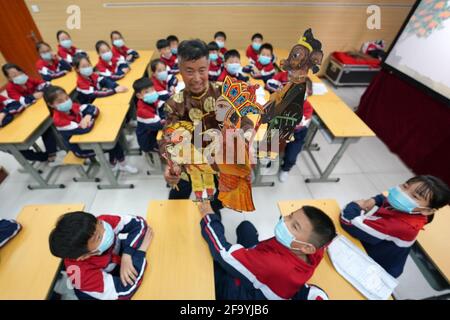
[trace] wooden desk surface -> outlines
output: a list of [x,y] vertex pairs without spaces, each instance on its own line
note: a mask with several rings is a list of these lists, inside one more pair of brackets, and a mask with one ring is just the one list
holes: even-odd
[[61,261],[61,259],[55,257],[50,253],[48,240],[50,232],[54,227],[58,217],[67,212],[74,211],[83,210],[85,204],[61,204],[57,205],[45,205],[25,206],[17,218],[17,220],[22,226],[22,230],[8,243],[0,250],[0,300],[39,299],[46,299]]
[[445,207],[436,212],[432,222],[424,227],[425,231],[420,232],[418,238],[419,243],[426,253],[438,268],[444,277],[450,282],[450,235],[449,231],[450,227],[450,205]]
[[[314,276],[307,282],[319,286],[327,293],[330,299],[337,300],[357,300],[366,299],[363,295],[341,276],[335,269],[331,262],[327,253],[315,271]],[[322,210],[329,215],[332,219],[335,225],[337,233],[345,236],[361,249],[364,250],[361,243],[342,229],[339,222],[340,208],[337,202],[332,199],[321,199],[319,200],[310,200],[284,201],[278,202],[279,209],[282,215],[287,215],[305,205],[314,206]]]
[[190,200],[165,200],[163,201],[151,201],[148,208],[147,221],[154,231],[154,239],[147,253],[148,265],[141,285],[133,298],[146,300],[159,299],[165,300],[169,299],[176,300],[186,299],[191,300],[204,299],[209,300],[215,299],[213,260],[208,247],[201,234],[200,227],[200,214],[195,204]]

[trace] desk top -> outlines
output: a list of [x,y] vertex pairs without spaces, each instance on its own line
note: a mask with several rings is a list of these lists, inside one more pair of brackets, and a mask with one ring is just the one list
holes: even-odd
[[189,300],[206,299],[215,299],[213,260],[208,247],[201,234],[200,223],[201,218],[197,206],[190,200],[166,200],[164,201],[151,201],[148,208],[147,221],[154,231],[154,239],[147,253],[148,265],[141,286],[132,299],[171,299],[176,300],[185,299]]
[[0,250],[0,300],[31,299],[46,299],[60,264],[61,260],[50,253],[48,240],[50,232],[54,227],[58,217],[67,212],[83,210],[84,204],[57,204],[53,205],[35,205],[25,206],[17,217],[17,221],[22,225],[22,230],[8,243]]

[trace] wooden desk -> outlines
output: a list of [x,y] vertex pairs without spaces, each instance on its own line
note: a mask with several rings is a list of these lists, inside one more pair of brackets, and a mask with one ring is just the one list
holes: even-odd
[[[330,299],[337,300],[360,300],[367,299],[336,271],[329,258],[327,252],[312,277],[308,282],[319,286],[327,293]],[[318,200],[283,201],[277,203],[282,216],[287,215],[305,205],[314,206],[324,211],[333,220],[337,233],[345,236],[361,249],[364,251],[361,243],[342,229],[339,222],[340,208],[337,202],[332,199],[322,199]]]
[[66,212],[84,210],[84,204],[61,204],[57,205],[45,205],[25,206],[17,218],[17,220],[22,226],[22,230],[8,243],[0,250],[0,300],[38,299],[42,300],[47,298],[49,294],[61,261],[61,259],[55,257],[50,253],[49,246],[49,235],[59,217]]
[[213,260],[208,247],[201,234],[200,223],[201,218],[197,206],[190,200],[167,200],[163,201],[151,201],[147,213],[147,221],[154,231],[154,239],[147,253],[148,265],[141,286],[132,299],[150,300],[154,299],[169,300],[195,300],[200,299],[211,300],[215,299]]

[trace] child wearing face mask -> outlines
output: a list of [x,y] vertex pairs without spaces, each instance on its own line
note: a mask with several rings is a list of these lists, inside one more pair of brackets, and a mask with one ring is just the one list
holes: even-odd
[[46,81],[50,81],[61,77],[65,75],[70,72],[72,68],[70,64],[52,52],[51,47],[47,43],[43,42],[39,42],[36,44],[36,48],[39,54],[40,58],[36,63],[36,67],[38,71],[42,78]]
[[144,152],[148,152],[153,151],[158,152],[157,134],[159,130],[162,130],[165,122],[162,108],[164,103],[162,100],[159,100],[159,93],[155,90],[154,83],[149,78],[143,77],[143,78],[136,80],[133,84],[135,95],[138,100],[137,105],[137,125],[136,132],[137,140],[141,150]]
[[258,59],[252,68],[251,74],[253,78],[258,79],[262,79],[265,83],[274,76],[276,71],[273,62],[274,55],[273,54],[273,48],[271,44],[267,43],[261,45],[258,55]]
[[238,51],[234,49],[226,51],[224,58],[224,67],[222,72],[216,81],[223,82],[226,77],[229,76],[233,77],[241,81],[247,82],[250,79],[242,73],[242,68],[240,62],[240,55]]
[[263,35],[259,33],[255,33],[251,38],[252,43],[247,47],[246,51],[246,55],[248,59],[250,64],[255,64],[258,59],[258,54],[262,44],[263,44]]
[[73,44],[71,37],[67,32],[63,30],[59,30],[56,35],[58,43],[58,50],[57,52],[59,57],[64,60],[70,64],[72,64],[72,61],[75,54],[80,53],[84,53],[84,51],[76,48]]
[[223,61],[222,57],[219,56],[219,48],[216,42],[213,41],[208,44],[209,60],[209,64],[208,73],[209,81],[217,81],[218,78],[222,71]]
[[[389,188],[387,197],[381,194],[369,199],[356,201],[349,203],[342,212],[340,221],[343,228],[354,237],[359,239],[370,257],[383,267],[388,273],[397,278],[402,274],[410,249],[415,242],[418,234],[424,226],[432,221],[435,211],[450,203],[450,189],[443,181],[436,177],[428,175],[421,175],[411,178],[401,185]],[[376,210],[373,214],[367,212]]]
[[165,102],[175,93],[175,89],[178,83],[178,80],[175,75],[171,74],[167,71],[167,67],[165,63],[160,59],[155,59],[150,62],[151,78],[155,90],[158,94],[158,100]]
[[128,48],[125,44],[124,39],[122,35],[119,31],[112,31],[110,35],[110,37],[112,45],[112,50],[113,56],[119,59],[122,57],[128,62],[131,63],[135,61],[135,60],[139,58],[139,56],[138,52],[132,49]]
[[122,78],[130,71],[130,67],[125,58],[120,55],[118,56],[114,56],[110,46],[106,41],[100,40],[95,45],[97,53],[99,54],[99,59],[96,68],[97,72],[102,76],[111,78],[113,80],[117,80]]
[[168,40],[166,39],[161,39],[156,42],[156,46],[158,51],[160,55],[160,59],[166,64],[168,73],[171,74],[177,74],[180,72],[178,64],[178,59],[176,54],[174,55],[171,48]]
[[198,205],[202,217],[201,224],[202,235],[207,243],[214,260],[216,297],[219,300],[260,300],[309,299],[318,300],[327,299],[327,295],[318,287],[307,284],[323,257],[325,248],[336,235],[335,227],[331,219],[319,209],[309,206],[305,206],[280,219],[276,225],[274,231],[275,237],[259,242],[257,230],[250,222],[244,221],[236,228],[237,244],[233,245],[226,240],[222,223],[218,216],[214,214],[209,202],[203,202]]
[[63,215],[57,222],[49,237],[49,245],[51,253],[55,256],[63,259],[65,269],[74,289],[76,296],[81,300],[128,300],[132,297],[141,284],[147,263],[146,258],[146,253],[151,243],[153,232],[142,217],[127,215],[103,215],[96,217],[90,213],[82,212],[70,212]]
[[214,34],[214,41],[217,45],[219,49],[218,52],[219,57],[223,60],[224,58],[224,56],[227,51],[226,46],[225,48],[225,43],[227,39],[226,35],[223,31],[219,31]]

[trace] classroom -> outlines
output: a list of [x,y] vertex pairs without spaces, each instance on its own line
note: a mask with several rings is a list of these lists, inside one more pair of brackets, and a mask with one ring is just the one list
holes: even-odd
[[123,0],[0,0],[0,267],[0,300],[178,300],[180,315],[218,315],[216,304],[201,305],[185,301],[256,301],[252,307],[236,304],[230,312],[258,315],[268,311],[265,300],[290,300],[289,306],[300,300],[385,300],[385,304],[396,304],[395,300],[450,300],[450,41],[450,0],[414,0],[382,1],[358,0],[310,1],[232,0],[140,1]]

